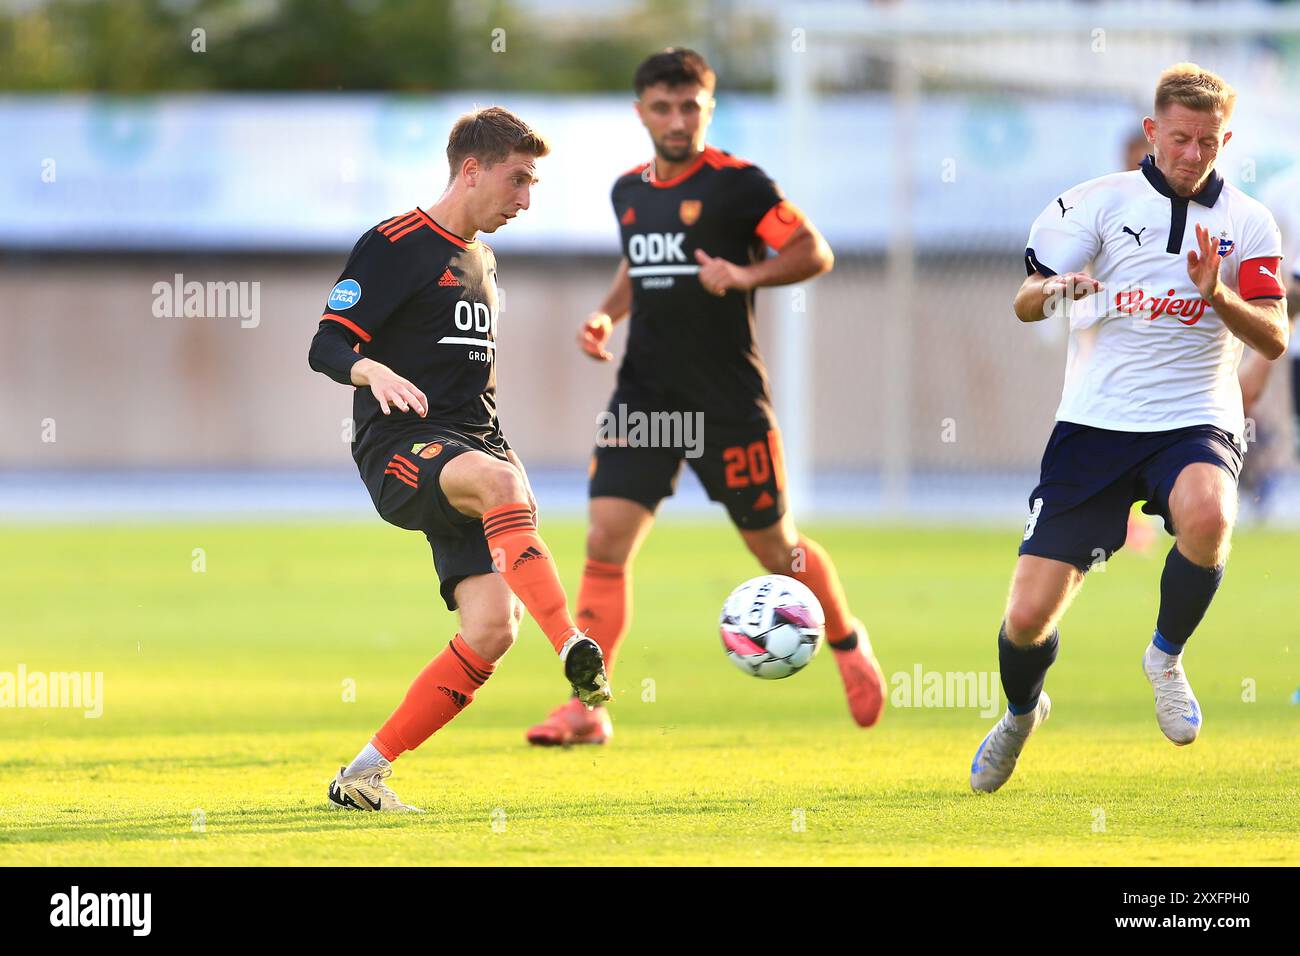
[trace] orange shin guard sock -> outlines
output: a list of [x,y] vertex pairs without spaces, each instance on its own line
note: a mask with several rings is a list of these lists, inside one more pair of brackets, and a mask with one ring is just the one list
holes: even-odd
[[807,538],[801,538],[797,547],[802,552],[804,570],[792,572],[792,576],[810,589],[821,603],[825,616],[827,638],[832,642],[838,642],[848,636],[853,627],[846,599],[838,573],[829,555],[817,542]]
[[578,623],[601,648],[605,660],[606,672],[611,675],[617,651],[630,626],[631,618],[632,576],[629,568],[625,565],[588,560],[585,565],[578,595]]
[[458,714],[473,701],[475,692],[492,674],[495,664],[482,658],[457,634],[445,650],[430,662],[413,682],[403,700],[371,740],[374,746],[387,760],[392,761],[403,752],[414,749]]
[[525,503],[511,503],[488,510],[482,519],[485,536],[496,567],[514,593],[537,622],[558,653],[575,627],[568,610],[566,596],[549,550],[538,534],[530,506]]

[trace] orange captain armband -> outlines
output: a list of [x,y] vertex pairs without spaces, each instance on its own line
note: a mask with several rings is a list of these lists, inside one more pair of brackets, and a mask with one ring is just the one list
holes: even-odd
[[779,251],[804,222],[804,217],[801,211],[787,200],[782,200],[770,209],[756,227],[756,235],[772,248]]

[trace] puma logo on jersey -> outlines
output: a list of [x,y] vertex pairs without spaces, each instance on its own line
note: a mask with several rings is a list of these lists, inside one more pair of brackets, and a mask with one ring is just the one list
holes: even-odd
[[659,263],[667,263],[671,262],[684,263],[688,261],[683,249],[685,233],[654,233],[633,235],[628,241],[628,257],[632,264]]
[[1063,198],[1058,197],[1057,202],[1061,209],[1062,218],[1064,218],[1066,212],[1071,209],[1076,208],[1074,206],[1066,207],[1063,202]]
[[1133,236],[1138,246],[1141,246],[1141,234],[1148,227],[1144,227],[1136,233],[1130,227],[1124,226],[1122,232]]
[[1264,265],[1259,265],[1258,268],[1261,275],[1268,277],[1281,284],[1281,279],[1279,275],[1270,271]]

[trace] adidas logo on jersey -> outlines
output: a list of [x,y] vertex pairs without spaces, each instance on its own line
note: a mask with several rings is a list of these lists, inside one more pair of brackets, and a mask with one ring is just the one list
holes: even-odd
[[624,225],[634,225],[636,222],[636,215],[634,207],[629,207],[620,218],[620,223]]
[[540,559],[544,559],[545,555],[533,546],[529,546],[515,561],[512,566],[512,570],[518,570],[521,566],[529,561]]
[[461,286],[462,284],[451,271],[450,268],[446,268],[438,283],[439,287]]

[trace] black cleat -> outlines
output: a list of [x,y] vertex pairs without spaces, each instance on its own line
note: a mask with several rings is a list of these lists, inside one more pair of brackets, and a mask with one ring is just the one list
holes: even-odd
[[603,654],[598,644],[581,632],[577,632],[561,647],[560,656],[564,665],[565,675],[571,684],[577,698],[589,708],[612,700],[612,695],[605,669]]

